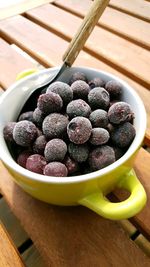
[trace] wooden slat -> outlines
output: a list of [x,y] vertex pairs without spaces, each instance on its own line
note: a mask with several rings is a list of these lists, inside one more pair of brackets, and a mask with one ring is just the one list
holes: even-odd
[[9,2],[5,7],[5,5],[0,8],[0,20],[5,19],[12,16],[23,13],[24,12],[28,10],[44,4],[47,3],[52,2],[52,0],[51,1],[49,0],[29,0],[31,1],[21,0],[23,1],[12,2],[13,3]]
[[2,39],[0,37],[0,85],[2,85],[2,87],[6,89],[7,87],[15,81],[17,74],[27,68],[35,68],[36,66],[36,64],[32,63],[32,62],[21,55],[13,49],[11,49],[9,44]]
[[114,8],[118,10],[121,10],[122,12],[126,12],[126,13],[141,19],[146,21],[149,22],[150,22],[150,8],[149,3],[145,2],[147,1],[139,0],[133,0],[135,1],[127,0],[111,0],[109,5]]
[[17,185],[15,185],[5,168],[0,163],[0,171],[4,178],[0,180],[0,187],[13,211],[19,218],[30,236],[47,263],[48,266],[56,267],[75,266],[102,266],[108,267],[112,266],[116,266],[127,267],[135,266],[136,267],[149,267],[149,260],[137,246],[132,242],[118,225],[116,222],[104,219],[84,207],[67,207],[65,208],[53,206],[39,201],[32,198],[21,190]]
[[144,143],[146,145],[149,147],[150,147],[150,129],[148,129],[145,136]]
[[45,265],[45,261],[44,263],[43,259],[39,253],[39,252],[33,244],[31,247],[30,247],[26,250],[25,251],[22,255],[22,257],[26,265],[26,267],[45,267],[48,265]]
[[22,244],[23,243],[29,238],[21,226],[19,221],[18,220],[14,215],[10,209],[8,205],[4,199],[5,198],[1,198],[0,201],[0,219],[5,227],[6,227],[8,232],[12,239],[14,243],[17,247],[21,246]]
[[150,243],[141,233],[135,240],[135,242],[142,250],[142,251],[146,252],[144,253],[150,257]]
[[19,254],[14,246],[14,245],[7,232],[6,233],[6,229],[0,223],[0,267],[10,267],[14,266],[17,267],[21,267],[25,266],[22,261],[19,255]]
[[[150,88],[149,72],[150,70],[148,63],[148,57],[150,61],[150,55],[148,51],[112,33],[101,28],[96,26],[94,30],[91,34],[85,45],[85,50],[113,66],[142,84]],[[40,19],[42,25],[46,24],[46,26],[55,31],[59,32],[63,35],[70,40],[73,36],[81,23],[81,19],[69,13],[65,12],[60,9],[57,10],[57,15],[52,11],[51,7],[42,7],[38,9],[38,13],[36,16],[36,21]],[[4,33],[8,32],[8,26],[9,22],[4,24],[0,26]],[[35,13],[35,11],[29,11],[28,14]]]
[[[150,49],[150,32],[148,31],[149,25],[147,22],[143,21],[140,20],[127,14],[123,13],[108,6],[99,21],[98,24],[99,25],[118,35],[135,43],[145,48]],[[83,18],[92,4],[91,0],[82,0],[82,3],[78,1],[66,0],[63,0],[59,1],[55,1],[55,6],[50,4],[51,8],[51,9],[55,7],[54,11],[57,15],[57,11],[56,6],[61,8],[62,9],[70,12],[74,14]],[[36,11],[41,9],[36,9],[32,11]]]

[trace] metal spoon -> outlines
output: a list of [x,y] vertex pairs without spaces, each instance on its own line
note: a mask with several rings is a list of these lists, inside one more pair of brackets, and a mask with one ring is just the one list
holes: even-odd
[[40,93],[45,91],[48,86],[55,81],[64,73],[67,68],[71,67],[73,63],[82,49],[87,39],[91,33],[99,19],[109,2],[109,0],[94,0],[94,1],[88,13],[84,18],[83,21],[76,34],[71,41],[66,51],[63,56],[63,63],[61,67],[57,73],[52,77],[40,84],[40,86],[33,91],[32,90],[31,94],[27,100],[20,113],[20,114],[26,111],[31,109],[35,104]]

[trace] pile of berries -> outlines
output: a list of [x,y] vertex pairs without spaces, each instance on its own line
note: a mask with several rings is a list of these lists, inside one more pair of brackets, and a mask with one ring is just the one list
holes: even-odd
[[31,111],[27,111],[20,115],[17,122],[10,122],[6,124],[3,131],[5,139],[9,146],[15,147],[16,155],[16,160],[19,165],[33,172],[45,175],[63,177],[75,175],[80,175],[101,169],[111,164],[120,158],[127,150],[131,144],[135,136],[135,129],[133,125],[134,114],[129,104],[122,100],[123,90],[121,84],[113,80],[107,82],[97,77],[89,81],[84,73],[75,73],[71,76],[68,84],[60,81],[56,81],[47,88],[46,93],[42,93],[37,100],[37,106],[35,110]]

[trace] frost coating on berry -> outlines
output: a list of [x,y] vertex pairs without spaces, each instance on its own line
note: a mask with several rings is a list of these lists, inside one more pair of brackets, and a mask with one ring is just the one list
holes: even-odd
[[39,154],[43,155],[44,153],[44,151],[47,141],[44,135],[39,135],[41,136],[37,137],[33,144],[33,151],[35,154]]
[[90,113],[91,113],[91,109],[89,105],[83,100],[81,99],[76,99],[78,100],[74,100],[70,102],[67,106],[66,112],[70,118],[73,118],[78,116],[89,117]]
[[40,95],[38,99],[37,106],[43,113],[48,115],[48,114],[56,112],[59,112],[61,109],[63,105],[63,102],[60,96],[58,96],[60,95],[52,92],[48,92],[50,93],[47,93]]
[[67,146],[65,142],[63,140],[59,139],[55,138],[57,139],[53,139],[48,142],[45,147],[44,154],[45,157],[48,162],[55,161],[63,161],[64,158],[67,152]]
[[18,122],[17,122],[13,130],[13,138],[18,145],[25,147],[31,145],[37,136],[37,129],[35,125],[31,122],[26,120]]
[[90,137],[92,129],[92,127],[91,123],[87,118],[83,117],[76,117],[71,120],[68,125],[67,128],[68,138],[69,136],[70,141],[76,144],[82,144],[86,142],[87,142]]
[[28,169],[28,170],[36,173],[43,174],[43,170],[47,163],[46,160],[43,156],[36,154],[29,156],[26,162],[26,169]]
[[104,87],[105,85],[105,81],[100,78],[96,77],[98,78],[95,78],[89,81],[89,85],[91,89],[95,88],[96,87]]
[[56,137],[61,137],[65,134],[67,130],[67,126],[69,122],[68,118],[65,116],[58,113],[53,113],[49,115],[44,119],[42,127],[43,132],[47,139],[58,138]]
[[109,107],[110,99],[109,94],[104,88],[100,87],[96,87],[90,91],[88,95],[88,101],[91,107],[91,108],[96,109],[107,109]]
[[82,80],[78,80],[74,82],[71,86],[71,88],[73,92],[73,98],[76,99],[86,99],[88,94],[90,90],[90,89],[89,85],[84,81]]
[[33,113],[33,119],[35,124],[39,127],[41,127],[44,119],[45,117],[44,113],[38,108],[36,108]]
[[110,80],[112,81],[108,81],[105,86],[105,89],[109,92],[110,96],[111,99],[116,98],[114,99],[119,99],[122,93],[122,86],[118,81]]
[[28,111],[23,113],[19,116],[18,121],[27,120],[33,122],[34,122],[33,117],[33,111]]
[[80,162],[85,162],[87,160],[89,153],[89,148],[87,144],[79,145],[75,145],[77,144],[70,143],[68,147],[68,151],[70,155],[70,157],[74,159],[75,161]]
[[89,164],[92,170],[94,171],[99,170],[115,162],[115,154],[113,148],[109,146],[106,145],[95,148],[90,154],[89,157]]
[[50,163],[49,163],[45,166],[44,171],[44,175],[58,177],[67,177],[68,173],[68,171],[65,165],[59,162],[52,162]]
[[132,142],[135,136],[135,129],[131,123],[127,122],[124,123],[115,128],[111,134],[111,138],[114,144],[115,145],[121,148],[128,147]]
[[70,85],[76,81],[78,80],[82,80],[86,82],[88,82],[87,78],[85,74],[81,72],[76,72],[74,73],[73,73],[70,79],[69,83]]
[[16,124],[16,122],[8,122],[5,126],[3,130],[4,139],[7,141],[12,142],[14,141],[13,136],[13,130]]
[[131,121],[133,119],[134,115],[129,104],[125,102],[118,102],[114,104],[109,108],[108,113],[108,118],[110,122],[115,124],[119,124],[126,121]]
[[95,145],[99,145],[106,144],[108,141],[110,137],[109,133],[106,129],[102,128],[93,128],[92,131],[91,136],[89,140],[91,144]]
[[66,83],[58,81],[55,82],[49,85],[49,87],[47,89],[46,93],[48,93],[53,92],[57,94],[62,98],[63,102],[64,105],[68,104],[73,98],[73,92],[69,85]]
[[94,111],[90,114],[89,118],[91,122],[94,127],[99,127],[106,128],[108,124],[108,116],[106,111],[101,109],[98,109]]

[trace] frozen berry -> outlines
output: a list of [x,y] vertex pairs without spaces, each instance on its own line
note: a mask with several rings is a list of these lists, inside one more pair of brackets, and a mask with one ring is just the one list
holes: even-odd
[[68,138],[69,136],[70,141],[76,144],[82,144],[86,142],[90,137],[92,129],[92,126],[90,122],[87,118],[78,116],[80,117],[73,118],[68,125],[67,128]]
[[43,155],[44,153],[44,151],[47,141],[44,135],[40,135],[42,136],[37,137],[33,144],[33,151],[35,154],[39,154]]
[[78,162],[74,160],[68,156],[67,155],[64,159],[63,164],[65,164],[66,168],[67,166],[68,174],[72,174],[78,171],[79,170],[79,166]]
[[127,122],[124,123],[115,128],[111,134],[111,138],[114,144],[117,146],[121,147],[121,148],[129,146],[132,142],[135,136],[135,129],[131,123]]
[[8,141],[12,142],[13,140],[13,130],[16,124],[16,122],[8,122],[5,126],[3,130],[4,139],[7,141]]
[[68,151],[70,155],[70,157],[74,159],[75,161],[80,162],[85,162],[87,160],[89,153],[89,148],[87,144],[79,145],[75,145],[77,144],[70,143],[68,147]]
[[113,125],[110,123],[109,122],[106,128],[109,133],[113,133],[112,132],[114,129],[115,128],[114,125]]
[[89,164],[92,170],[94,171],[99,170],[115,162],[115,154],[113,148],[109,146],[106,145],[95,148],[90,154],[89,157]]
[[49,163],[45,166],[44,171],[44,175],[58,177],[67,177],[68,173],[68,171],[65,165],[59,162],[52,162],[50,163]]
[[33,113],[33,119],[35,124],[39,127],[41,127],[44,119],[45,117],[45,116],[42,111],[38,108],[36,108]]
[[92,131],[91,136],[89,140],[91,144],[95,145],[99,145],[106,144],[108,141],[110,137],[109,133],[106,129],[102,128],[93,128]]
[[63,105],[63,102],[61,98],[58,94],[52,92],[48,92],[50,93],[47,93],[40,95],[38,99],[37,106],[43,113],[48,115],[48,114],[56,112],[59,112],[61,109]]
[[107,109],[109,105],[110,99],[109,94],[104,88],[100,87],[96,87],[90,91],[88,95],[88,101],[91,107],[91,108],[96,109]]
[[114,152],[115,152],[115,156],[116,160],[117,160],[122,157],[125,153],[124,149],[120,148],[116,146],[113,146]]
[[119,99],[122,93],[122,86],[118,81],[112,80],[110,81],[108,81],[105,86],[105,89],[109,92],[110,96],[111,99],[116,98],[114,99]]
[[90,113],[91,113],[91,109],[89,105],[83,100],[81,99],[76,99],[78,100],[74,100],[70,102],[67,106],[66,112],[70,118],[73,118],[77,116],[89,117]]
[[42,131],[38,128],[37,129],[37,137],[41,136],[42,135],[43,135]]
[[82,80],[79,80],[75,81],[71,86],[72,91],[73,89],[73,98],[76,99],[86,99],[90,90],[90,89],[89,85],[84,81]]
[[119,124],[126,121],[130,121],[134,116],[130,106],[128,103],[124,102],[118,102],[114,104],[109,108],[108,113],[108,117],[110,122],[115,124]]
[[80,80],[87,82],[88,82],[87,78],[85,74],[81,72],[76,72],[74,73],[73,73],[70,79],[69,83],[70,85],[75,82],[75,81]]
[[96,87],[104,87],[105,85],[105,81],[100,78],[96,77],[98,78],[95,78],[89,81],[89,85],[91,89],[95,88]]
[[53,83],[47,88],[47,89],[46,93],[53,92],[57,94],[59,94],[63,101],[64,106],[65,105],[69,103],[73,98],[73,92],[69,85],[63,82],[57,81]]
[[37,129],[35,125],[31,122],[26,120],[18,122],[17,122],[13,130],[13,138],[18,145],[25,147],[31,145],[37,136]]
[[55,139],[50,140],[46,145],[44,152],[45,157],[48,162],[55,161],[62,161],[64,158],[66,154],[67,150],[67,146],[65,142],[63,140],[55,138]]
[[33,111],[28,111],[23,113],[19,116],[18,121],[27,120],[33,122],[34,122],[33,119]]
[[49,115],[44,119],[42,127],[43,131],[43,132],[47,139],[58,138],[56,137],[61,137],[65,134],[67,130],[67,126],[69,122],[68,118],[65,116],[58,113],[53,113]]
[[17,163],[21,166],[25,168],[26,168],[26,162],[29,156],[33,153],[30,152],[32,151],[26,150],[22,152],[21,152],[18,157],[17,159]]
[[108,116],[106,111],[101,109],[98,109],[94,111],[90,114],[89,118],[91,122],[94,127],[99,127],[106,128],[108,124]]
[[31,171],[36,173],[43,174],[43,170],[47,163],[45,158],[42,156],[38,154],[34,154],[30,156],[29,156],[26,162],[26,169],[30,170]]

